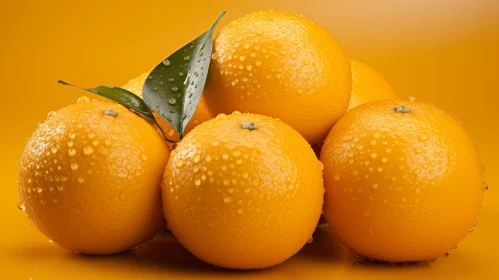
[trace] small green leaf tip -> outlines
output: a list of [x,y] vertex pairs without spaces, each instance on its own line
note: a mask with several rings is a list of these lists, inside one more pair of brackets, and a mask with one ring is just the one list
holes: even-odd
[[[62,85],[69,86],[90,92],[98,95],[108,99],[124,106],[132,110],[137,113],[143,118],[148,121],[157,125],[164,137],[168,142],[173,142],[167,138],[164,132],[157,122],[153,114],[149,108],[146,104],[143,99],[131,92],[127,90],[118,87],[110,86],[100,86],[93,88],[83,88],[66,82],[59,79],[56,83]],[[117,113],[111,110],[107,110],[104,114],[113,116],[113,115],[110,111],[114,112],[115,117]]]
[[56,84],[69,85],[70,85],[70,84],[62,80],[58,80],[56,83]]
[[211,26],[209,31],[213,31],[218,24],[222,18],[226,13],[226,10],[223,10],[220,14],[219,16],[212,26]]
[[398,113],[408,113],[410,112],[410,108],[406,107],[402,105],[398,105],[394,107],[394,111]]
[[181,48],[158,64],[149,75],[144,84],[142,91],[145,103],[155,112],[175,129],[181,139],[183,138],[185,129],[192,117],[198,105],[206,80],[211,59],[213,39],[213,32],[216,26],[226,12],[224,9],[212,26],[204,33],[197,38]]

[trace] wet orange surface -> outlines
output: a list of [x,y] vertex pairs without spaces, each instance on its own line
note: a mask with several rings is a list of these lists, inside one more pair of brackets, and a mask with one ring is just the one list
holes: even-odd
[[393,264],[374,262],[363,259],[350,252],[335,239],[325,227],[320,226],[314,235],[314,241],[306,246],[296,255],[284,263],[275,267],[263,270],[247,271],[239,271],[217,268],[199,261],[188,252],[168,233],[158,234],[154,239],[134,250],[111,256],[92,256],[70,253],[47,241],[35,228],[25,225],[19,229],[20,235],[12,235],[5,239],[0,258],[3,267],[1,271],[10,277],[4,279],[65,279],[229,279],[332,279],[335,277],[349,279],[418,279],[485,279],[497,274],[496,253],[499,247],[495,241],[497,231],[492,231],[490,226],[498,219],[497,211],[482,214],[480,221],[481,225],[460,244],[458,249],[432,262],[401,264]]
[[[2,106],[0,113],[0,181],[2,188],[0,199],[0,241],[0,279],[250,279],[496,279],[499,275],[498,243],[499,229],[499,171],[499,131],[497,111],[499,84],[497,78],[499,71],[499,5],[493,0],[463,1],[330,1],[322,0],[298,1],[256,0],[248,2],[238,1],[191,1],[189,5],[182,1],[88,1],[84,2],[51,0],[47,1],[11,1],[3,4],[0,10],[0,71]],[[161,234],[136,250],[112,256],[90,256],[73,254],[49,242],[16,207],[19,198],[16,184],[18,163],[27,139],[35,129],[37,123],[44,121],[48,112],[73,103],[83,92],[56,85],[58,78],[88,87],[104,84],[119,85],[151,68],[171,53],[206,30],[223,8],[229,11],[219,26],[224,26],[234,19],[252,11],[266,8],[278,8],[300,12],[315,20],[333,33],[351,56],[366,62],[383,74],[401,97],[415,96],[420,101],[433,102],[458,116],[477,143],[477,148],[486,167],[485,176],[490,188],[485,195],[478,225],[448,257],[442,257],[431,263],[396,265],[369,262],[357,257],[339,244],[324,228],[316,232],[313,243],[306,245],[298,254],[279,266],[263,270],[243,272],[214,268],[195,259],[168,234]]]

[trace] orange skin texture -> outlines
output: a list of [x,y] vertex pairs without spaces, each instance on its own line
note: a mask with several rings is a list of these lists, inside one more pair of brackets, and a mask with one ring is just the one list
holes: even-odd
[[[378,100],[391,99],[398,98],[394,90],[382,75],[368,65],[358,60],[350,58],[352,77],[352,88],[351,97],[348,109],[349,110],[362,104]],[[319,158],[324,141],[320,141],[311,147]]]
[[[158,231],[164,227],[164,220],[161,213],[160,183],[170,150],[152,125],[124,107],[115,103],[93,100],[84,97],[76,104],[70,105],[50,114],[47,120],[38,127],[29,140],[22,156],[19,171],[19,189],[21,201],[25,205],[27,215],[42,233],[59,245],[69,250],[90,254],[111,254],[132,248],[149,239]],[[109,109],[117,113],[116,117],[104,114]]]
[[[322,180],[321,164],[306,141],[294,130],[284,123],[269,117],[253,114],[237,113],[230,115],[221,115],[200,125],[185,137],[173,151],[166,169],[163,181],[163,208],[169,227],[180,243],[198,258],[208,263],[221,267],[237,269],[255,269],[269,267],[283,262],[301,249],[312,235],[321,214],[324,190]],[[257,126],[256,130],[243,129],[241,125],[251,121]]]
[[[484,177],[481,163],[474,144],[465,130],[454,117],[433,105],[403,100],[383,100],[362,105],[350,111],[338,121],[326,139],[320,157],[324,165],[324,177],[326,189],[324,213],[326,219],[337,236],[347,247],[361,255],[372,259],[391,262],[404,262],[433,260],[453,249],[473,225],[479,212],[484,191]],[[393,108],[400,105],[410,109],[408,113],[395,112]]]
[[[186,127],[184,134],[189,133],[193,128],[202,123],[214,117],[208,108],[205,100],[204,95],[201,95],[198,105],[191,119]],[[142,98],[142,89],[143,85],[149,74],[149,72],[146,72],[127,82],[123,87],[125,89],[133,93]],[[165,120],[161,118],[158,114],[154,113],[154,115],[160,126],[163,130],[169,140],[176,141],[181,141],[177,133],[173,127]]]
[[351,97],[348,109],[349,110],[362,104],[378,100],[391,99],[397,98],[396,93],[386,79],[381,74],[365,63],[355,59],[350,59],[352,75],[352,90]]
[[347,109],[350,98],[351,86],[351,74],[349,61],[341,46],[329,32],[313,21],[298,14],[282,11],[269,10],[251,13],[232,22],[221,30],[214,43],[213,57],[205,88],[206,99],[208,106],[213,113],[230,113],[234,111],[248,112],[271,116],[280,119],[295,129],[311,144],[324,139],[333,125]]

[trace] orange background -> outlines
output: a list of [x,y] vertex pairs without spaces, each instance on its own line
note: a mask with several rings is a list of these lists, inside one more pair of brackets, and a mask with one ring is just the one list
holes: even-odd
[[[0,120],[2,132],[0,150],[1,159],[0,180],[3,190],[0,200],[2,228],[0,232],[0,279],[141,279],[167,279],[200,277],[213,278],[300,278],[315,279],[341,277],[352,279],[439,278],[465,278],[484,279],[499,275],[498,244],[499,226],[498,164],[499,122],[497,106],[499,99],[499,3],[493,0],[393,1],[328,1],[324,0],[292,1],[263,0],[241,1],[91,1],[9,1],[0,7],[0,70],[2,106]],[[62,79],[84,86],[119,85],[154,66],[178,48],[206,30],[223,8],[229,10],[220,26],[252,10],[276,8],[299,12],[317,21],[333,33],[351,56],[367,62],[385,76],[402,97],[415,96],[419,100],[431,102],[456,114],[463,122],[476,142],[486,169],[486,178],[490,188],[485,197],[479,225],[449,256],[440,258],[434,263],[403,266],[394,266],[364,262],[349,253],[322,230],[316,233],[314,243],[307,245],[299,254],[280,266],[262,271],[238,272],[216,269],[197,261],[168,236],[159,236],[151,243],[136,251],[108,257],[91,257],[71,254],[48,242],[16,207],[18,197],[16,185],[18,162],[26,141],[38,123],[43,121],[49,111],[58,109],[75,101],[83,92],[56,85],[55,80]]]

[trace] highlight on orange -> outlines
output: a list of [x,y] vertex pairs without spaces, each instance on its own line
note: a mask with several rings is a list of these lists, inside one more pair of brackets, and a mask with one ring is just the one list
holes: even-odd
[[484,176],[481,162],[474,143],[466,131],[455,117],[433,105],[412,101],[396,99],[371,102],[354,108],[341,118],[326,138],[320,157],[324,165],[324,177],[326,190],[324,216],[339,239],[354,252],[370,259],[393,262],[431,261],[451,251],[476,223],[484,191]]
[[200,125],[185,137],[173,151],[167,166],[163,184],[163,206],[168,225],[174,235],[185,248],[202,260],[217,266],[236,269],[253,269],[266,268],[282,263],[300,250],[312,236],[321,214],[324,191],[322,180],[322,166],[305,139],[297,132],[282,122],[266,116],[235,112],[230,115],[221,114],[217,117]]
[[215,113],[229,113],[236,111],[255,113],[279,118],[299,132],[311,145],[324,139],[330,129],[340,116],[347,110],[351,91],[351,75],[350,64],[344,50],[332,34],[315,22],[300,14],[276,10],[254,12],[233,21],[221,30],[214,43],[214,52],[205,92],[207,105]]
[[48,0],[42,4],[8,1],[0,9],[2,44],[3,105],[0,120],[3,129],[1,181],[5,187],[0,205],[5,230],[1,231],[0,261],[5,267],[1,279],[114,279],[124,274],[128,278],[217,279],[230,277],[322,279],[340,275],[347,279],[430,278],[434,277],[487,279],[497,275],[499,243],[494,241],[499,197],[487,187],[497,185],[498,133],[495,128],[498,85],[496,81],[498,6],[490,1],[330,1],[312,0],[305,6],[300,1],[235,2],[221,1],[181,3],[152,0],[145,5],[123,1],[119,4],[105,1],[67,2]]
[[22,156],[19,171],[20,206],[26,213],[35,226],[54,242],[71,251],[93,254],[114,254],[132,248],[150,239],[164,227],[164,220],[161,213],[160,183],[170,150],[155,129],[143,119],[119,104],[89,99],[83,96],[77,103],[49,113],[47,120],[38,127],[31,137]]

